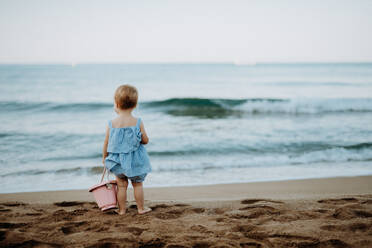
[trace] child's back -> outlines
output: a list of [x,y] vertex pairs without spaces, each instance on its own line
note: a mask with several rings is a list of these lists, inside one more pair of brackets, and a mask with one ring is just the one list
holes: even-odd
[[123,118],[122,116],[118,116],[111,121],[114,128],[119,128],[135,126],[137,124],[137,120],[139,120],[132,116],[127,116],[129,117]]

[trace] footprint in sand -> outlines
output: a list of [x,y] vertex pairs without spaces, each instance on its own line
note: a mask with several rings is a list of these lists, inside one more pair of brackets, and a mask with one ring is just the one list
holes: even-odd
[[180,207],[188,207],[191,205],[187,204],[179,203],[181,204],[176,204],[173,206]]
[[210,214],[214,214],[221,215],[225,213],[226,211],[226,209],[218,208],[213,208],[215,209],[211,209],[209,212]]
[[372,224],[368,223],[368,224],[360,222],[356,222],[351,224],[335,225],[324,225],[320,227],[322,230],[331,231],[339,231],[348,232],[350,231],[355,232],[359,231],[363,232],[369,230],[372,226]]
[[71,201],[63,201],[61,202],[55,202],[54,205],[61,207],[68,207],[73,206],[84,205],[85,203],[89,203],[87,202]]
[[372,213],[367,211],[361,210],[355,210],[353,211],[356,216],[358,217],[365,218],[370,218],[372,217]]
[[61,227],[61,231],[66,235],[73,233],[80,232],[80,231],[84,231],[82,227],[83,226],[87,224],[87,222],[85,221],[80,221],[82,222],[77,222],[69,223],[68,225]]
[[33,213],[26,213],[27,216],[40,216],[43,214],[41,213],[37,213],[31,212]]
[[270,239],[270,240],[274,247],[325,247],[323,246],[318,246],[320,242],[319,239],[315,238],[309,236],[295,235],[284,233],[274,233],[276,234],[269,235],[266,237]]
[[76,209],[72,211],[65,211],[64,209],[60,209],[53,212],[52,216],[48,216],[46,220],[51,219],[54,221],[71,220],[75,217],[84,215],[85,213],[89,211],[90,210],[84,209]]
[[185,210],[169,210],[171,211],[163,212],[162,212],[155,214],[155,217],[161,219],[165,220],[170,219],[175,219],[180,218],[183,214]]
[[165,204],[158,204],[156,205],[150,206],[150,207],[153,211],[157,209],[165,209],[173,207]]
[[267,238],[268,238],[268,234],[266,232],[258,231],[254,231],[245,233],[244,232],[244,236],[251,239],[258,240],[263,240]]
[[83,215],[90,210],[86,209],[77,209],[75,210],[74,210],[70,212],[68,212],[70,215],[75,216],[79,216]]
[[192,225],[190,229],[197,232],[202,233],[213,233],[213,232],[208,230],[205,226],[201,225]]
[[317,244],[319,244],[318,247],[328,247],[343,248],[347,248],[351,247],[350,245],[338,239],[330,239],[328,240],[322,241]]
[[0,224],[0,228],[7,229],[13,229],[26,226],[29,224],[25,223],[13,223],[5,222],[1,222]]
[[263,245],[259,243],[255,242],[246,242],[244,243],[240,243],[240,247],[243,248],[259,248],[263,247]]
[[43,247],[60,248],[64,247],[66,246],[55,243],[42,242],[37,240],[32,239],[30,240],[29,240],[21,242],[8,242],[5,247]]
[[20,202],[4,202],[6,203],[1,203],[1,205],[9,207],[13,207],[22,206],[28,205],[27,204]]
[[354,232],[359,231],[367,231],[371,229],[372,225],[372,223],[367,223],[369,224],[358,222],[357,223],[353,223],[348,225],[348,228],[349,230]]
[[216,218],[215,221],[218,222],[224,222],[226,219],[222,217],[218,217],[220,218]]
[[165,247],[168,248],[188,248],[188,246],[185,246],[177,244],[169,244]]
[[[134,243],[136,242],[136,240],[132,240],[128,238],[103,238],[105,239],[100,239],[96,242],[91,245],[85,246],[83,247],[91,248],[104,247],[115,248],[126,247],[128,246],[123,246],[123,244]],[[145,247],[163,247],[164,245],[162,246],[142,246]],[[137,247],[136,245],[135,247]]]
[[369,200],[365,200],[360,203],[362,204],[372,204],[372,200],[368,199]]
[[337,219],[344,220],[351,219],[356,217],[363,218],[370,218],[372,217],[372,213],[368,211],[357,209],[353,209],[345,207],[341,207],[334,210],[334,212],[331,216]]
[[205,209],[203,208],[192,208],[191,211],[198,214],[205,212]]
[[143,232],[147,230],[148,229],[144,229],[135,227],[128,227],[124,229],[126,231],[131,233],[136,236],[138,236],[142,234]]
[[52,216],[48,216],[46,220],[50,220],[58,222],[58,221],[67,220],[72,220],[72,216],[70,216],[70,214],[66,211],[62,209],[60,210],[56,210],[58,211],[53,212]]
[[267,202],[276,203],[282,204],[284,202],[271,200],[265,199],[244,199],[246,200],[242,200],[241,203],[242,204],[252,204],[263,201],[263,202]]
[[272,211],[276,211],[277,209],[273,207],[264,205],[256,205],[252,206],[248,206],[238,209],[240,210],[244,210],[259,209],[264,209]]
[[322,199],[317,201],[318,203],[333,204],[342,204],[353,203],[358,202],[358,199],[351,197],[344,197],[346,198],[332,199]]
[[210,242],[204,241],[197,241],[191,246],[194,248],[208,248],[213,246],[214,245]]
[[322,213],[327,213],[330,211],[327,209],[316,209],[315,212]]
[[[244,210],[248,212],[246,212],[229,215],[229,217],[236,219],[255,219],[264,216],[276,216],[280,214],[280,211],[279,211],[274,208],[273,208],[266,206],[260,206],[256,207],[252,207],[240,209],[238,210]],[[247,211],[247,210],[251,210],[252,211]]]
[[163,242],[158,238],[157,238],[149,241],[144,242],[142,241],[141,240],[138,244],[138,247],[143,247],[143,248],[147,247],[151,248],[149,247],[158,247],[160,248],[165,246],[167,244]]
[[254,225],[247,224],[245,225],[237,225],[232,228],[231,231],[234,232],[247,233],[257,229],[258,228]]

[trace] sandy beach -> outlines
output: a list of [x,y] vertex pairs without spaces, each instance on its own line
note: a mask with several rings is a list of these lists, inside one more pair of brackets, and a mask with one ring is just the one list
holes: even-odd
[[[0,7],[0,170],[0,248],[24,247],[53,248],[364,248],[372,248],[372,34],[372,0],[303,1],[39,1],[0,0]],[[118,178],[134,181],[125,195],[126,182]],[[116,202],[119,194],[120,210]]]
[[58,191],[0,194],[0,247],[174,247],[356,247],[372,247],[372,176],[328,178],[218,185],[145,189],[146,204],[154,209],[151,213],[141,216],[137,215],[131,191],[129,192],[128,209],[126,216],[119,216],[113,211],[101,212],[94,201],[92,194],[85,190]]

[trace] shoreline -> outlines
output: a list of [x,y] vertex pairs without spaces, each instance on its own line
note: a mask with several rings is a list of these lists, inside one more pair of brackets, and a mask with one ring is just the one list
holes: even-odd
[[[179,201],[194,202],[209,201],[225,201],[238,200],[249,197],[284,199],[288,200],[293,199],[314,199],[322,197],[342,196],[351,195],[372,194],[372,175],[368,176],[336,177],[325,178],[303,179],[273,181],[207,185],[199,186],[152,187],[147,189],[144,185],[145,195],[146,201]],[[27,203],[52,203],[58,201],[94,201],[93,194],[85,190],[69,190],[47,191],[27,192],[5,193],[0,193],[0,202],[9,201],[19,201]],[[129,188],[128,200],[133,202],[132,187]]]

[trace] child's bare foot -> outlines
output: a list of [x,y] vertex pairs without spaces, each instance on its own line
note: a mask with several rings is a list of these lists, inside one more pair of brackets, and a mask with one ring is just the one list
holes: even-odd
[[148,207],[146,207],[142,210],[138,210],[138,214],[145,214],[151,211],[152,211],[152,209]]
[[123,215],[127,212],[124,210],[124,211],[114,210],[117,214],[122,215]]

